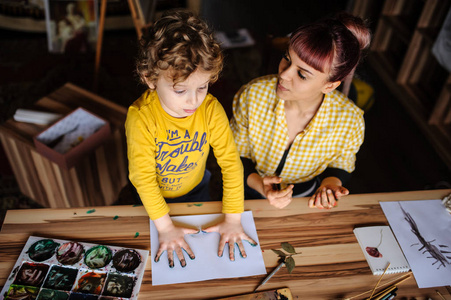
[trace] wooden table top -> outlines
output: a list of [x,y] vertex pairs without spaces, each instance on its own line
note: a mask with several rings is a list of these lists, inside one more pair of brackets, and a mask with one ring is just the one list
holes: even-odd
[[[433,190],[404,192],[349,195],[342,199],[337,207],[331,210],[310,209],[307,204],[308,198],[297,198],[285,209],[277,209],[269,205],[266,200],[250,200],[245,202],[245,210],[252,210],[263,254],[264,260],[268,273],[277,265],[278,256],[270,249],[281,249],[281,242],[289,242],[302,254],[295,257],[296,266],[290,275],[284,267],[260,289],[262,290],[289,287],[295,299],[345,299],[371,290],[380,277],[372,274],[352,230],[357,226],[389,225],[378,201],[392,201],[440,199],[451,193],[451,190]],[[25,244],[30,235],[83,242],[150,250],[150,239],[148,215],[143,207],[131,205],[84,208],[8,210],[0,235],[0,285],[4,284]],[[180,299],[182,294],[184,299],[209,299],[249,293],[264,279],[265,275],[228,279],[222,279],[171,285],[151,286],[151,260],[149,258],[140,292],[140,299]],[[425,289],[418,289],[413,276],[399,285],[398,298],[415,299],[443,299],[436,293],[437,289],[445,299],[451,300],[451,295],[446,287]],[[208,202],[198,206],[188,203],[171,204],[171,216],[185,215],[221,213],[221,202]],[[384,276],[380,284],[388,283],[404,274],[391,274]],[[362,299],[371,295],[367,294],[353,299]],[[86,213],[93,208],[96,212]]]

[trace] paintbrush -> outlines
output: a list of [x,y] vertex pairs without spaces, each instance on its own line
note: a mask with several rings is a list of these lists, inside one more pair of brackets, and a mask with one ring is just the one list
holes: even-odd
[[279,270],[280,270],[281,267],[285,264],[283,260],[268,276],[267,274],[267,277],[255,288],[254,293],[262,286]]

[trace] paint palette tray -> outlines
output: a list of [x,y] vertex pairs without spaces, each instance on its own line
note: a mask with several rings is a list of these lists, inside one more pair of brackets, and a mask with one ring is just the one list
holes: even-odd
[[64,240],[30,236],[23,249],[17,261],[0,294],[0,299],[12,299],[63,300],[82,299],[86,300],[97,299],[111,300],[116,299],[137,299],[144,273],[149,251],[88,243],[76,242]]

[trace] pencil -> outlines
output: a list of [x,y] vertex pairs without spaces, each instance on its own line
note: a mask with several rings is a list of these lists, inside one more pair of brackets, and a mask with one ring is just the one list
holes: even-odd
[[440,296],[441,299],[446,300],[441,293],[437,290],[436,289],[436,293]]
[[[407,280],[411,277],[411,272],[408,273],[400,276],[381,285],[382,286],[387,286],[391,284],[394,285],[398,285],[403,282]],[[372,289],[371,289],[367,291],[351,297],[346,298],[343,300],[349,300],[354,299],[361,296],[372,292]],[[366,299],[368,299],[367,297]]]
[[284,264],[284,262],[281,262],[265,279],[255,288],[254,292],[255,292],[269,280]]
[[365,298],[365,300],[379,300],[381,299],[389,293],[397,288],[396,285],[393,285],[388,287],[383,290],[380,291],[376,294],[370,298]]
[[373,290],[370,297],[368,298],[371,299],[374,293],[382,278],[385,274],[389,267],[391,263],[389,262],[383,273],[380,277],[378,281],[373,289]]

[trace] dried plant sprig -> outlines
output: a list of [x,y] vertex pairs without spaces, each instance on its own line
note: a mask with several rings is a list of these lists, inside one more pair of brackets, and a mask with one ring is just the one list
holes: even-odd
[[281,246],[284,251],[275,249],[270,249],[279,256],[279,263],[284,262],[285,266],[286,266],[289,273],[291,274],[295,266],[295,262],[293,258],[291,257],[294,255],[302,254],[302,252],[296,252],[295,248],[289,243],[287,242],[283,242],[282,241]]

